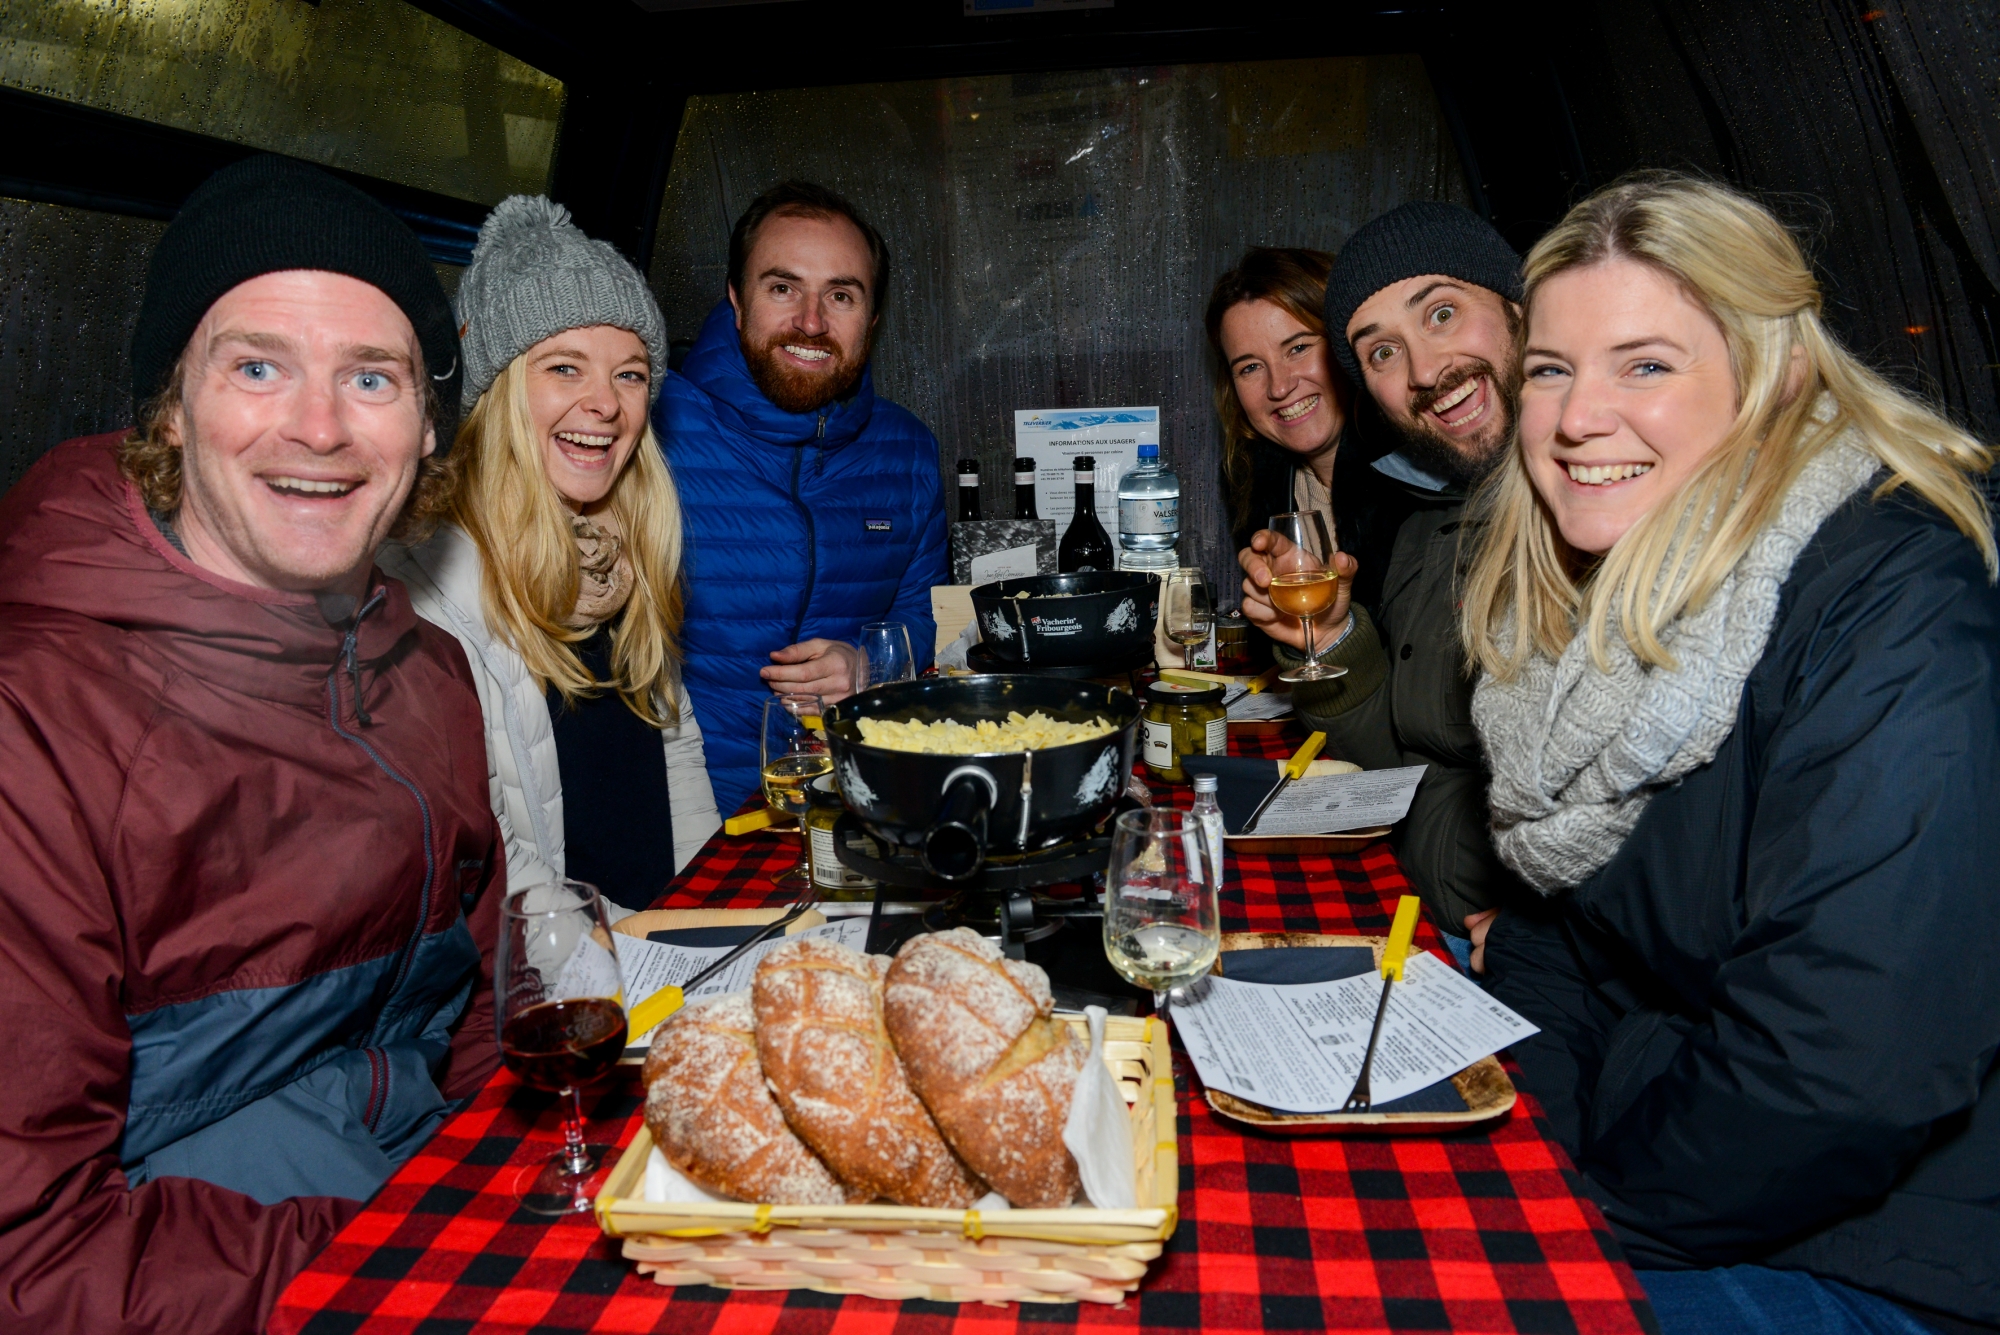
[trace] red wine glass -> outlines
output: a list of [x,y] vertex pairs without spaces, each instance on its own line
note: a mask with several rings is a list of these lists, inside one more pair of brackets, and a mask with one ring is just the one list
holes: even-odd
[[599,1163],[600,1151],[584,1143],[580,1088],[612,1072],[622,1055],[627,1037],[621,974],[604,902],[593,885],[566,880],[526,887],[504,899],[495,965],[496,1007],[503,1063],[528,1085],[562,1096],[564,1147],[542,1163],[527,1166],[516,1178],[515,1195],[525,1209],[537,1214],[566,1215],[592,1209],[586,1187]]

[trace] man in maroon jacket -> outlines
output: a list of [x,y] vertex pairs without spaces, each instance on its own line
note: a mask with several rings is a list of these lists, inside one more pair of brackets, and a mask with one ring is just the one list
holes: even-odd
[[260,157],[221,172],[193,195],[156,250],[133,347],[138,429],[57,446],[0,503],[0,1070],[0,1328],[69,1331],[255,1331],[286,1283],[495,1066],[489,961],[504,871],[488,801],[481,713],[463,656],[372,564],[379,543],[439,507],[459,369],[450,311],[417,238],[367,196],[302,163]]

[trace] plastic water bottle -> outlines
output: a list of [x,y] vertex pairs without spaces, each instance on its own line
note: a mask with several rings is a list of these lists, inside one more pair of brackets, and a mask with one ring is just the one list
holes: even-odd
[[1224,842],[1225,830],[1218,800],[1218,778],[1214,773],[1195,774],[1193,781],[1194,800],[1190,809],[1191,814],[1199,818],[1206,835],[1217,884],[1218,891],[1224,882]]
[[1137,464],[1120,478],[1118,485],[1121,569],[1172,569],[1178,565],[1177,545],[1180,527],[1180,484],[1177,475],[1160,462],[1158,445],[1148,443],[1137,446]]

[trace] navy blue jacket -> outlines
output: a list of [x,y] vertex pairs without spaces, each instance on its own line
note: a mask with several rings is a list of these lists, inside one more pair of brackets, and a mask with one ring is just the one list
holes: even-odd
[[1503,911],[1487,943],[1488,971],[1496,994],[1544,1030],[1515,1049],[1522,1071],[1637,1265],[1661,1269],[1752,1262],[1816,1272],[1926,1309],[2000,1323],[2000,908],[2000,592],[1989,584],[1975,547],[1932,510],[1898,493],[1878,503],[1863,495],[1833,515],[1796,561],[1764,656],[1747,681],[1735,729],[1714,760],[1653,800],[1613,861],[1544,916]]
[[686,538],[685,687],[701,727],[718,810],[729,814],[758,786],[761,708],[772,692],[757,676],[774,650],[815,637],[853,642],[865,622],[888,619],[906,625],[918,663],[929,664],[937,633],[928,590],[949,580],[938,441],[915,416],[874,393],[871,367],[852,396],[813,414],[786,414],[768,400],[749,375],[729,302],[713,309],[680,372],[667,377],[653,419],[680,492]]

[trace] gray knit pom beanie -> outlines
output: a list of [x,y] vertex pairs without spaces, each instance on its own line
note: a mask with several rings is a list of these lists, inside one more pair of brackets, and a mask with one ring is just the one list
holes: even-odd
[[571,222],[568,210],[543,196],[516,195],[503,200],[484,221],[471,263],[462,276],[455,304],[465,365],[462,405],[467,413],[505,367],[534,344],[567,329],[608,324],[630,330],[645,344],[651,363],[649,402],[656,398],[666,374],[668,349],[663,318],[642,276],[609,243],[590,239]]

